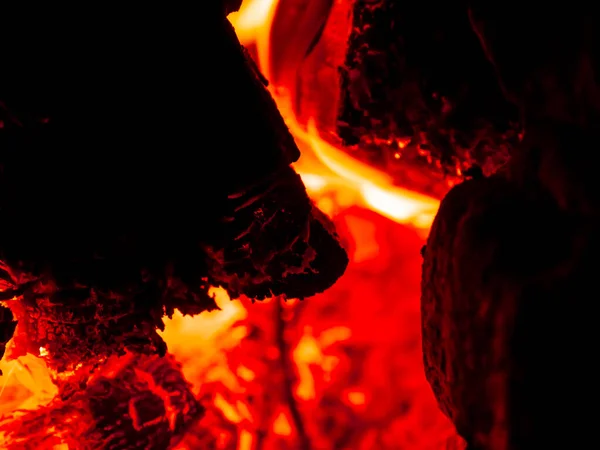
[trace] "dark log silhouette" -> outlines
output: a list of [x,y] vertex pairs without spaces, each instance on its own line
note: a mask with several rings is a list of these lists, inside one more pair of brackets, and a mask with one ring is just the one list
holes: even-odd
[[273,295],[303,298],[325,290],[343,273],[348,260],[329,222],[313,208],[301,181],[290,166],[300,154],[260,75],[223,14],[240,6],[236,1],[210,3],[201,19],[183,10],[153,7],[125,7],[117,13],[108,9],[83,7],[75,21],[59,7],[3,12],[0,35],[5,45],[0,68],[0,258],[7,267],[3,297],[18,321],[12,356],[46,347],[50,366],[63,369],[96,360],[115,351],[166,352],[165,346],[155,330],[162,327],[162,316],[178,309],[189,315],[216,307],[207,290],[211,284],[224,286],[232,296],[245,295],[259,299]]

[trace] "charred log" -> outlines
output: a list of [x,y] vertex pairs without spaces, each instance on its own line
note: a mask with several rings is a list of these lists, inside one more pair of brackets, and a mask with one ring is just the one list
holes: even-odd
[[[12,356],[45,347],[51,368],[69,369],[93,357],[96,362],[118,350],[165,354],[165,345],[155,331],[162,327],[162,316],[178,309],[192,315],[216,306],[207,293],[209,285],[223,285],[233,297],[243,294],[260,299],[272,293],[302,298],[327,289],[344,270],[348,260],[333,231],[317,221],[303,185],[290,166],[300,154],[266,87],[264,80],[240,44],[220,8],[208,8],[200,24],[188,14],[150,7],[143,10],[95,11],[93,23],[68,20],[69,14],[56,8],[3,15],[0,34],[6,45],[0,73],[0,259],[6,264],[8,277],[2,298],[19,321]],[[220,3],[227,11],[239,6],[239,2]]]
[[352,31],[349,38],[346,61],[341,71],[341,93],[338,117],[338,133],[347,146],[361,145],[357,155],[383,165],[393,165],[394,160],[430,173],[430,184],[446,176],[458,176],[471,165],[478,164],[489,174],[506,162],[518,139],[519,125],[517,111],[503,96],[496,75],[471,27],[467,10],[460,2],[443,3],[365,0],[354,0]]
[[[290,298],[303,299],[317,292],[321,292],[329,286],[328,280],[340,278],[345,268],[347,259],[345,252],[338,242],[334,227],[330,220],[306,199],[300,203],[294,193],[304,189],[300,177],[290,168],[286,168],[287,175],[277,174],[278,179],[268,181],[266,185],[256,187],[260,195],[247,194],[234,199],[234,210],[224,225],[232,230],[227,234],[234,237],[237,245],[233,247],[227,240],[205,249],[212,261],[210,278],[227,287],[233,296],[244,294],[254,299],[262,299],[275,295],[284,295]],[[271,251],[274,246],[281,250],[278,254]]]

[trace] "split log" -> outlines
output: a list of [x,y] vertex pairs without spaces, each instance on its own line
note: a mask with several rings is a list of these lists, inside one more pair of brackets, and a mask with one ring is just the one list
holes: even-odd
[[494,450],[516,450],[538,448],[586,448],[595,438],[593,414],[581,407],[583,401],[593,408],[600,400],[597,384],[591,377],[598,342],[596,318],[589,308],[594,301],[596,262],[600,248],[600,204],[596,190],[596,170],[582,150],[596,147],[600,142],[598,90],[598,14],[578,8],[544,7],[545,20],[539,20],[539,10],[513,9],[504,4],[471,2],[470,18],[489,59],[493,62],[507,98],[515,102],[524,120],[525,135],[505,169],[489,178],[466,181],[449,192],[443,201],[431,230],[424,256],[422,287],[423,344],[426,375],[444,412],[451,418],[471,449]]
[[19,321],[12,356],[46,347],[50,367],[61,370],[123,350],[164,354],[166,348],[155,330],[162,327],[162,316],[178,309],[192,315],[216,306],[208,294],[209,285],[223,285],[233,297],[244,294],[256,298],[277,294],[304,298],[326,289],[343,273],[348,260],[330,224],[315,213],[301,181],[290,167],[300,154],[260,75],[222,14],[239,6],[236,1],[210,3],[201,19],[185,11],[154,7],[91,10],[84,7],[77,22],[69,18],[73,12],[44,6],[32,11],[3,11],[0,36],[6,44],[0,74],[0,258],[7,266],[8,279],[3,297],[18,299],[6,302]]
[[408,2],[400,0],[354,0],[352,31],[349,38],[345,64],[341,71],[341,93],[338,117],[338,133],[347,146],[359,145],[358,155],[369,153],[366,158],[393,169],[393,165],[412,166],[418,171],[430,173],[431,185],[444,176],[455,177],[474,164],[481,166],[485,173],[490,173],[506,162],[518,140],[519,122],[516,108],[503,97],[497,78],[470,25],[467,9],[462,2]]

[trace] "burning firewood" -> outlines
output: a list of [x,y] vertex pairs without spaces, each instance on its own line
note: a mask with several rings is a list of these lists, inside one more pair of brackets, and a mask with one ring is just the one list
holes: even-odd
[[355,150],[357,156],[378,161],[387,166],[409,165],[421,172],[429,172],[433,183],[443,175],[457,177],[464,170],[476,162],[489,174],[507,160],[517,141],[519,127],[517,111],[502,95],[496,76],[470,25],[467,10],[460,2],[431,3],[396,0],[354,0],[352,26],[349,38],[345,63],[341,71],[341,88],[338,131],[345,145],[360,144],[361,151]]
[[[208,8],[200,23],[189,15],[147,6],[140,12],[126,8],[119,12],[95,11],[94,24],[67,19],[68,13],[55,8],[3,15],[0,31],[3,41],[11,43],[3,54],[0,82],[0,191],[1,225],[0,258],[6,265],[6,284],[2,298],[19,322],[10,352],[12,357],[28,352],[37,354],[42,346],[49,367],[60,370],[96,363],[117,351],[164,354],[167,349],[155,330],[162,327],[162,317],[178,308],[185,314],[196,314],[217,307],[207,291],[210,285],[223,285],[232,296],[245,295],[260,299],[273,294],[303,298],[328,288],[343,272],[348,261],[330,223],[312,206],[301,181],[289,166],[300,154],[261,76],[238,41],[221,8]],[[2,320],[3,347],[13,322]],[[222,3],[227,12],[239,7],[239,1]]]
[[427,377],[442,408],[472,449],[513,450],[540,448],[584,448],[596,437],[590,414],[580,408],[581,400],[594,404],[600,399],[596,383],[589,378],[597,344],[595,316],[586,312],[596,288],[595,274],[598,249],[598,198],[595,187],[597,172],[580,153],[581,148],[595,148],[598,142],[598,76],[598,14],[581,10],[549,7],[542,22],[534,10],[516,12],[501,4],[478,4],[469,11],[473,27],[496,71],[506,96],[518,105],[525,124],[525,135],[508,165],[490,178],[469,180],[450,191],[443,201],[430,233],[424,256],[422,290],[423,349]]
[[189,385],[181,374],[179,365],[170,357],[145,356],[141,357],[130,354],[120,358],[113,358],[95,374],[85,381],[83,389],[70,389],[54,400],[49,405],[28,413],[22,420],[0,420],[0,433],[5,437],[6,449],[45,448],[67,444],[71,448],[138,449],[167,449],[178,441],[185,429],[202,414],[203,410],[189,389]]

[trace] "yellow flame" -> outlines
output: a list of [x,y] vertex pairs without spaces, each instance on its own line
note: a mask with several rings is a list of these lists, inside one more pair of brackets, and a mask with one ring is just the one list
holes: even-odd
[[[264,76],[268,79],[270,74],[269,70],[270,66],[269,62],[270,54],[269,48],[270,28],[276,9],[277,4],[277,0],[246,0],[238,12],[235,12],[229,15],[229,19],[234,26],[238,37],[241,43],[245,45],[255,44],[257,48],[258,64],[261,69]],[[269,27],[264,25],[269,23]]]
[[[211,288],[209,293],[215,296],[215,301],[220,309],[209,312],[204,312],[196,316],[184,316],[178,312],[170,319],[165,319],[165,331],[160,334],[168,345],[169,351],[176,356],[183,365],[182,369],[185,377],[190,380],[202,379],[207,382],[219,380],[229,389],[235,391],[239,389],[237,375],[231,371],[227,363],[226,352],[232,348],[236,347],[247,334],[246,326],[233,326],[246,318],[248,313],[239,300],[230,300],[225,290],[221,288]],[[243,374],[247,377],[251,377],[252,373],[247,369]],[[199,385],[193,387],[199,390]]]
[[233,423],[239,424],[243,419],[236,406],[227,401],[221,394],[216,394],[214,400],[214,404],[216,408],[220,410],[227,420]]

